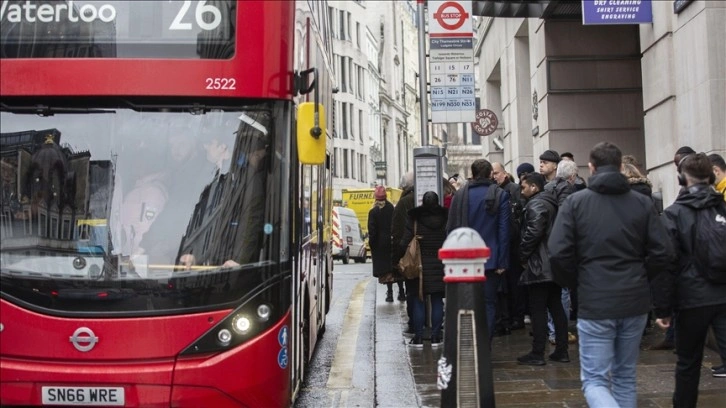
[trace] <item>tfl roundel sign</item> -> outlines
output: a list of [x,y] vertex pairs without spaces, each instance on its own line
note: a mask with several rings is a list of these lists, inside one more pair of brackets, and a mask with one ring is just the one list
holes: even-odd
[[429,28],[430,34],[446,34],[450,35],[457,34],[466,34],[471,35],[472,29],[471,0],[461,1],[443,1],[429,0]]
[[448,1],[441,4],[435,13],[433,14],[434,18],[439,24],[443,28],[447,30],[455,30],[463,26],[464,24],[470,16],[466,11],[462,5],[454,1]]

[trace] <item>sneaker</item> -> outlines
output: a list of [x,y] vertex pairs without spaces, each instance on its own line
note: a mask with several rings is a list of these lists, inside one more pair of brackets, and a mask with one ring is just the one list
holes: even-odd
[[726,378],[726,366],[722,366],[718,368],[713,370],[712,373],[713,377],[720,378]]
[[393,295],[391,291],[387,292],[387,293],[385,301],[388,302],[393,302]]
[[525,315],[523,320],[525,325],[531,324],[531,320],[529,315]]
[[562,352],[558,352],[556,351],[549,355],[549,360],[564,363],[569,363],[570,361],[569,355],[567,351]]
[[551,337],[548,339],[550,344],[552,345],[556,345],[556,341],[554,337]]
[[711,369],[712,371],[716,371],[724,368],[725,366],[726,368],[726,365],[722,365],[720,366],[712,366]]
[[444,343],[443,342],[442,338],[437,336],[432,336],[431,341],[431,346],[434,350],[435,349],[442,347]]
[[421,338],[416,336],[409,341],[408,346],[412,348],[423,348],[423,342]]
[[517,360],[518,364],[523,365],[533,365],[540,366],[547,365],[543,357],[531,352],[523,356],[518,357]]
[[398,301],[404,302],[406,301],[406,297],[405,293],[401,292],[399,292],[398,297]]
[[573,344],[577,342],[577,337],[576,335],[572,333],[568,333],[568,342],[569,344]]

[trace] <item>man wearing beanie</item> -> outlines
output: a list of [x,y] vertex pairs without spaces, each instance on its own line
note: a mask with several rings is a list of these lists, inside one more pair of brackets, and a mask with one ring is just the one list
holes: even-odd
[[547,183],[548,182],[554,179],[556,175],[557,166],[561,159],[559,153],[553,150],[547,150],[539,156],[540,161],[539,168],[540,172],[545,178]]
[[535,170],[532,164],[526,162],[521,164],[517,167],[516,172],[518,179],[521,185],[522,178],[527,174],[534,173]]

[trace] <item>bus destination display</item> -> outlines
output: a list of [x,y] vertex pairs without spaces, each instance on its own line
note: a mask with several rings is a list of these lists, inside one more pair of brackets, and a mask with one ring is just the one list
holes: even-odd
[[234,38],[236,23],[236,2],[229,0],[186,0],[180,1],[134,0],[67,1],[51,2],[44,0],[3,0],[0,4],[0,58],[172,58],[195,59],[230,59],[234,54]]

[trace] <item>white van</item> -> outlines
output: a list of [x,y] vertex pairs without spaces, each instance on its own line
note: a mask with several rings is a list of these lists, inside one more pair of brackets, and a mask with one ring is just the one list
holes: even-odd
[[356,214],[352,209],[343,207],[333,207],[332,216],[332,251],[333,259],[342,259],[344,264],[348,264],[351,257],[358,263],[365,263],[367,258],[367,253],[365,243],[365,238],[362,232],[361,226]]

